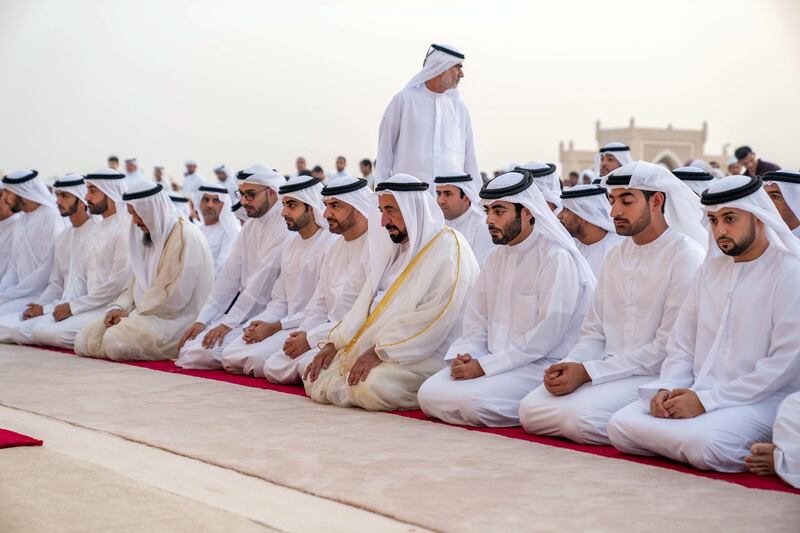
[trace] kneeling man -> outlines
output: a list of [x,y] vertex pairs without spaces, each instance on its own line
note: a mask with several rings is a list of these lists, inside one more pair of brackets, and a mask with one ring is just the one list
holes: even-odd
[[424,413],[451,423],[499,427],[518,425],[519,401],[542,382],[544,370],[567,354],[577,339],[580,325],[590,304],[595,280],[588,264],[578,251],[573,241],[554,215],[530,176],[513,172],[496,177],[479,192],[487,211],[488,230],[496,247],[489,255],[474,290],[468,296],[462,336],[449,348],[445,360],[452,363],[424,382],[419,391],[419,403]]
[[800,327],[800,244],[783,222],[757,177],[737,176],[720,180],[703,193],[702,198],[715,247],[700,268],[674,326],[660,378],[639,388],[640,398],[611,417],[608,428],[612,444],[623,452],[638,454],[659,454],[707,470],[737,472],[747,470],[745,460],[752,443],[770,440],[778,406],[790,394],[800,390]]
[[445,225],[442,213],[428,189],[429,185],[410,175],[398,174],[376,186],[382,219],[369,222],[376,229],[379,223],[388,231],[388,236],[375,232],[369,232],[370,273],[352,308],[331,331],[327,342],[306,369],[304,376],[306,391],[314,401],[342,406],[358,406],[368,410],[406,410],[418,408],[417,391],[425,380],[444,366],[444,353],[459,334],[464,301],[478,274],[477,261],[464,237]]
[[75,350],[78,355],[93,357],[105,357],[115,360],[155,360],[176,358],[181,333],[194,321],[210,291],[213,278],[213,260],[204,238],[196,226],[180,218],[162,186],[140,179],[122,196],[132,220],[129,242],[129,255],[133,274],[127,288],[120,295],[103,318],[85,327],[76,337]]

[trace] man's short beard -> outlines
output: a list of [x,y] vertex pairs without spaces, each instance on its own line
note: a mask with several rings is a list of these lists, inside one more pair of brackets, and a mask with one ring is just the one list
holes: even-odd
[[253,215],[247,214],[247,209],[243,206],[248,217],[253,218],[259,218],[268,212],[271,206],[268,195],[264,204],[259,208],[257,210]]
[[618,229],[615,227],[617,234],[623,236],[636,236],[650,226],[652,219],[649,208],[649,202],[642,215],[637,220],[630,222],[630,229]]
[[[357,223],[356,216],[356,211],[357,210],[353,209],[349,216],[344,219],[345,220],[339,221],[331,218],[327,220],[329,225],[329,229],[331,233],[338,234],[343,234],[350,230]],[[333,224],[330,223],[333,221]]]
[[304,214],[299,217],[295,219],[290,219],[286,220],[287,224],[287,228],[291,231],[302,231],[311,221],[311,216],[308,209]]
[[94,215],[101,215],[105,213],[108,209],[108,199],[104,198],[101,202],[95,203],[89,202],[88,205],[90,213]]
[[215,210],[209,209],[202,212],[202,217],[205,225],[211,225],[215,224],[219,221],[219,217],[220,213]]
[[744,236],[740,242],[737,242],[730,238],[727,238],[734,243],[733,249],[727,250],[719,249],[726,255],[733,257],[741,255],[751,247],[756,238],[756,232],[755,217],[753,217],[750,222],[749,232]]
[[22,211],[22,204],[23,202],[21,197],[17,196],[15,199],[13,204],[9,205],[10,210],[14,213],[18,213],[18,212]]
[[408,236],[407,232],[399,230],[396,226],[390,224],[384,227],[387,231],[391,230],[395,230],[399,233],[395,234],[389,233],[389,236],[393,243],[400,244],[406,240]]
[[60,207],[59,211],[62,217],[69,217],[73,215],[77,212],[78,208],[78,205],[79,201],[76,201],[71,207],[64,210],[63,211]]
[[143,238],[143,242],[144,246],[148,247],[153,245],[153,242],[150,234],[148,233],[144,233]]
[[495,245],[506,245],[520,235],[521,231],[521,214],[519,214],[502,228],[494,225],[489,226],[489,230],[495,229],[500,231],[501,235],[497,237],[492,234],[492,240]]

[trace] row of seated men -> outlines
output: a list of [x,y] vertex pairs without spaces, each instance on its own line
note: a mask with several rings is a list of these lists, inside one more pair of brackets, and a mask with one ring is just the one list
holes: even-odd
[[[22,215],[13,234],[10,263],[17,281],[0,294],[0,341],[72,347],[78,355],[122,360],[175,358],[178,367],[217,369],[263,377],[277,383],[302,384],[312,401],[375,410],[422,409],[429,415],[451,423],[500,427],[522,425],[529,433],[565,437],[580,443],[615,446],[628,453],[663,455],[707,470],[777,472],[789,482],[798,485],[800,395],[800,242],[764,187],[776,186],[788,201],[790,188],[800,186],[800,173],[779,170],[763,177],[733,176],[711,182],[700,196],[680,178],[662,166],[634,160],[608,172],[599,185],[580,186],[553,196],[554,165],[533,163],[499,176],[479,188],[471,177],[457,174],[437,177],[432,185],[400,173],[379,184],[373,194],[362,180],[342,176],[323,185],[318,179],[302,176],[288,180],[265,167],[239,173],[239,196],[248,218],[215,278],[213,257],[202,231],[179,216],[161,185],[139,181],[127,190],[117,174],[109,170],[55,183],[56,203],[33,171],[19,171],[3,178],[5,205]],[[53,257],[42,294],[20,296],[20,288],[30,286],[48,237]],[[492,243],[480,258],[470,230],[458,231],[458,219],[480,220]],[[594,266],[585,249],[613,237]],[[59,218],[54,205],[71,224],[53,240]],[[447,214],[458,199],[467,208],[455,217]]]

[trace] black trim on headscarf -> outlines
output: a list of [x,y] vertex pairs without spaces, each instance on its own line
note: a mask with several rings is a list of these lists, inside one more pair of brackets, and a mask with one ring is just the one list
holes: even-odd
[[203,185],[198,188],[198,191],[205,192],[220,194],[227,194],[228,190],[224,188],[211,185]]
[[85,180],[98,180],[109,179],[113,180],[120,179],[124,179],[126,175],[119,173],[115,174],[88,174],[84,176]]
[[515,184],[506,187],[498,188],[489,188],[489,187],[493,181],[505,175],[505,173],[487,182],[481,189],[479,194],[480,198],[488,200],[495,200],[516,194],[528,189],[533,183],[533,176],[529,174],[522,174],[522,180]]
[[607,195],[607,189],[600,187],[596,188],[589,188],[577,190],[566,190],[561,193],[561,199],[568,199],[586,197],[598,195]]
[[674,175],[683,181],[708,181],[713,179],[712,175],[704,171],[698,172],[679,171],[675,170],[677,171],[672,171],[673,175]]
[[429,189],[429,184],[425,182],[417,183],[398,183],[385,181],[380,183],[376,187],[376,192],[385,191],[383,190],[402,192],[408,192],[425,191]]
[[308,188],[312,187],[322,181],[320,178],[313,178],[310,180],[299,183],[293,184],[288,184],[280,186],[278,192],[280,194],[285,194],[302,190]]
[[85,180],[82,176],[78,179],[69,180],[61,179],[57,179],[53,184],[53,188],[60,188],[74,186],[83,184]]
[[122,199],[124,201],[128,201],[145,198],[150,196],[154,196],[163,190],[163,186],[160,184],[155,184],[154,188],[132,193],[127,192],[123,194]]
[[762,175],[761,177],[763,181],[769,181],[784,182],[789,183],[800,184],[800,173],[789,172],[780,170],[782,171],[770,171]]
[[21,177],[17,178],[11,178],[8,176],[4,176],[2,180],[3,183],[12,184],[20,184],[31,180],[38,176],[38,171],[34,170],[31,170],[31,173]]
[[362,178],[357,178],[355,182],[334,187],[328,186],[329,185],[324,186],[321,192],[321,196],[333,196],[353,192],[367,186],[368,184],[367,180]]
[[511,172],[516,172],[525,175],[529,175],[533,178],[542,177],[547,176],[553,174],[556,170],[556,165],[549,163],[544,163],[548,168],[534,169],[527,169],[520,166],[515,167]]
[[463,175],[447,176],[439,176],[434,178],[434,183],[439,184],[459,183],[470,182],[472,181],[472,177],[468,173]]
[[609,175],[606,180],[606,185],[613,186],[626,186],[630,185],[630,180],[631,182],[632,175]]
[[702,193],[701,198],[701,204],[708,206],[722,204],[743,198],[756,192],[763,187],[763,181],[758,177],[751,177],[748,183],[740,187],[715,193],[711,193],[707,190]]
[[612,152],[630,151],[630,147],[623,145],[624,146],[614,147],[604,147],[600,149],[599,148],[599,153]]
[[189,199],[187,197],[170,194],[169,197],[173,202],[184,203],[188,203]]

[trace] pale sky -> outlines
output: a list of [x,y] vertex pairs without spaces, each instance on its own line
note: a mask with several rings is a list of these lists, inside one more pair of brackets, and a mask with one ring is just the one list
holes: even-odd
[[36,168],[47,178],[71,171],[85,173],[105,166],[106,156],[137,157],[147,177],[156,163],[166,165],[168,175],[180,176],[183,159],[196,159],[205,178],[213,178],[212,167],[224,163],[237,169],[260,162],[291,173],[297,154],[331,172],[337,154],[348,157],[348,172],[358,174],[358,159],[375,157],[378,124],[388,100],[418,71],[430,42],[450,43],[467,54],[460,91],[472,114],[480,167],[488,173],[513,161],[558,161],[558,142],[574,140],[577,148],[595,149],[594,122],[621,128],[633,116],[639,126],[700,128],[704,119],[710,125],[706,152],[720,153],[723,144],[750,144],[761,157],[788,167],[800,167],[800,1],[644,1],[382,1],[136,0],[0,0],[0,169]]

